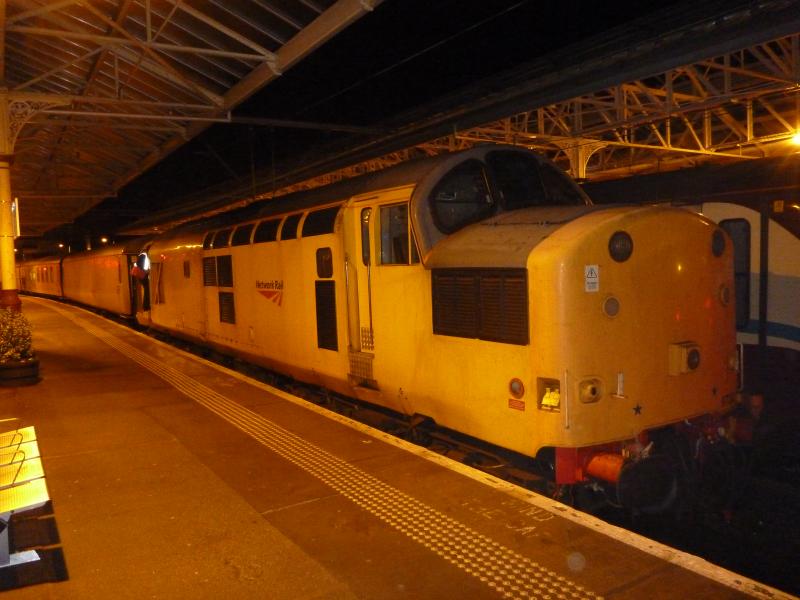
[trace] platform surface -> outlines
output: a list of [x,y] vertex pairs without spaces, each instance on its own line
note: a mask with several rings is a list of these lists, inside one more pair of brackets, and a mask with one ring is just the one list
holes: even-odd
[[34,425],[69,572],[69,580],[6,591],[3,598],[225,598],[360,599],[495,598],[786,598],[790,596],[614,528],[565,507],[359,425],[172,348],[74,307],[26,296],[22,309],[34,326],[34,344],[41,361],[42,381],[35,386],[0,389],[0,418],[20,417],[22,426]]

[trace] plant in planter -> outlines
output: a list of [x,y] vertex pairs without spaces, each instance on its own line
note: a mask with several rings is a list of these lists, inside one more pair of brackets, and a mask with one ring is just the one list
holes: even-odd
[[32,348],[32,329],[30,323],[21,312],[8,308],[0,309],[0,386],[7,386],[28,385],[38,382],[39,362]]

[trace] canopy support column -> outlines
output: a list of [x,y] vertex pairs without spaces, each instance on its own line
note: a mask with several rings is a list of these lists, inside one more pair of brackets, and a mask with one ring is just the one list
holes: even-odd
[[14,216],[12,208],[13,202],[10,171],[13,160],[13,149],[14,141],[11,130],[9,110],[9,98],[4,92],[0,97],[0,308],[11,308],[19,311],[21,304],[18,294],[16,277],[14,245]]

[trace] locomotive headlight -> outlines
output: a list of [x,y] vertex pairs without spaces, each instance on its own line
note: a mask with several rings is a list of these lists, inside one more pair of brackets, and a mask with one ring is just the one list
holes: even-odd
[[630,235],[624,231],[616,231],[611,237],[608,245],[610,256],[617,262],[624,262],[629,259],[633,251],[633,241]]
[[593,403],[598,401],[602,395],[602,382],[597,378],[590,378],[582,380],[579,384],[579,397],[581,402],[586,403]]
[[695,348],[691,348],[687,354],[687,365],[689,370],[693,371],[697,369],[700,363],[700,353],[699,349]]
[[701,358],[700,348],[698,343],[687,341],[669,345],[669,375],[676,376],[693,372],[700,366]]

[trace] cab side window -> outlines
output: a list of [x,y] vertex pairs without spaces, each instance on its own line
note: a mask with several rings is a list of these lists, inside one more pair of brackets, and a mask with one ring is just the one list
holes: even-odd
[[380,256],[381,264],[386,265],[414,264],[420,262],[409,223],[408,208],[408,203],[394,205],[380,207],[379,223],[380,229]]
[[432,191],[430,201],[434,223],[441,232],[447,234],[452,233],[466,226],[491,216],[496,210],[495,202],[490,191],[483,163],[477,160],[470,160],[458,165],[441,180]]

